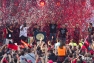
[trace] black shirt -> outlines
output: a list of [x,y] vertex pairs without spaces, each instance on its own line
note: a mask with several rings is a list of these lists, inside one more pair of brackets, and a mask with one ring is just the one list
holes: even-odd
[[68,31],[66,28],[62,29],[64,28],[60,28],[59,32],[60,30],[60,35],[62,38],[66,38],[66,34]]
[[6,38],[8,39],[12,39],[12,32],[7,29],[8,34],[7,34]]
[[33,32],[38,32],[41,31],[37,28],[33,28]]
[[55,54],[54,53],[50,53],[52,54],[49,54],[48,59],[54,61],[55,63],[56,59],[57,59]]
[[50,33],[56,33],[56,31],[57,25],[55,24],[49,24],[50,29]]

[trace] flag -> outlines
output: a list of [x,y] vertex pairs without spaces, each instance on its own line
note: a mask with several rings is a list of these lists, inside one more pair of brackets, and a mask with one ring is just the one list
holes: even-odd
[[87,50],[86,46],[84,44],[81,49],[83,51]]
[[90,49],[89,46],[90,45],[88,39],[87,41],[88,37],[89,36],[87,36],[82,47],[82,50],[87,50],[88,53],[89,51],[92,55],[92,51],[90,50],[88,49]]
[[42,41],[46,41],[46,33],[44,32],[35,32],[34,35],[36,41],[40,41],[41,37],[42,39]]
[[18,50],[18,46],[14,44],[8,44],[8,47],[9,49]]
[[20,48],[23,48],[21,49],[25,48],[24,45],[20,45]]
[[86,40],[84,44],[85,44],[88,49],[89,46],[89,42]]
[[94,52],[93,50],[92,50],[89,51],[93,56]]
[[22,40],[21,39],[21,43],[26,46],[28,47],[29,45],[25,42]]
[[21,40],[21,42],[23,45],[24,46],[31,48],[31,46],[27,43],[25,41]]
[[88,48],[90,44],[89,43],[87,39],[88,39],[88,35],[85,39],[84,44],[83,45],[87,48]]

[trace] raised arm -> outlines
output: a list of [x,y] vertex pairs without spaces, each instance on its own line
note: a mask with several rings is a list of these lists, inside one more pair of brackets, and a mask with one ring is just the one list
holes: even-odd
[[57,39],[60,34],[60,31],[58,31],[57,35]]
[[2,58],[0,63],[3,63],[4,58],[8,57],[7,56],[7,54],[4,54],[3,58]]
[[0,48],[0,52],[2,52],[2,51],[6,45],[4,45]]
[[47,53],[48,49],[46,44],[45,49],[45,55],[46,59],[45,57],[45,63],[49,62],[48,61],[48,51]]
[[9,29],[9,28],[7,29],[11,32],[12,32],[14,31]]
[[9,63],[13,62],[12,61],[11,55],[10,54],[8,55],[9,59]]

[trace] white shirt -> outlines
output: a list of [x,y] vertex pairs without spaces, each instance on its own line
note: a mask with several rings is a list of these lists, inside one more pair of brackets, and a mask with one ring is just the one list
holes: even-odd
[[[20,26],[20,33],[19,37],[23,36],[26,37],[27,37],[27,31],[29,27],[24,27],[23,26],[23,25]],[[23,27],[23,29],[22,31],[21,29]]]
[[[25,55],[25,58],[29,61],[30,60],[32,61],[32,63],[35,63],[36,59],[35,59],[35,54],[34,53],[29,53]],[[30,55],[32,55],[30,56]],[[31,57],[31,56],[33,56]]]
[[55,49],[56,49],[60,46],[60,42],[56,42],[58,43],[55,43]]
[[20,56],[20,63],[27,63],[26,60],[25,56]]

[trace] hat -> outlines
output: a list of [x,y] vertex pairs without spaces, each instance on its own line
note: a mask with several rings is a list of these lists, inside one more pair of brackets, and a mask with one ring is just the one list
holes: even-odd
[[73,46],[77,46],[77,44],[75,43],[73,43]]
[[48,63],[53,63],[53,61],[51,60],[49,60]]

